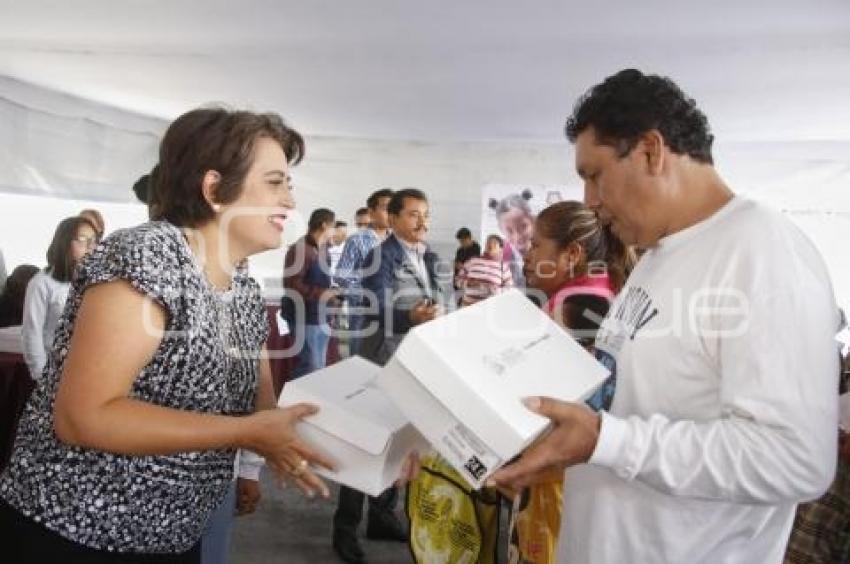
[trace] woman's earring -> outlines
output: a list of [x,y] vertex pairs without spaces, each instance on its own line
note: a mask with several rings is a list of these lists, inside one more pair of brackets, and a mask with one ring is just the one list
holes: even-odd
[[219,204],[212,204],[211,206],[212,208],[215,213],[219,213],[221,210],[221,205]]

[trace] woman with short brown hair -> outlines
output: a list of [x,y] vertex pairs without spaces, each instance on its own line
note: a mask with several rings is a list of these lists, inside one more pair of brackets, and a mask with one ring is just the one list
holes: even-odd
[[154,221],[112,234],[84,261],[74,281],[44,374],[28,404],[20,425],[12,461],[0,479],[0,540],[14,562],[199,562],[198,541],[209,513],[220,503],[232,479],[234,450],[244,448],[264,456],[268,467],[280,477],[292,481],[309,495],[329,493],[311,467],[332,465],[295,434],[295,422],[316,410],[304,404],[285,409],[275,408],[267,358],[263,354],[268,328],[260,288],[242,266],[248,256],[279,246],[286,217],[293,207],[288,167],[303,158],[303,140],[276,115],[207,108],[185,113],[170,126],[161,144],[159,169],[153,186]]

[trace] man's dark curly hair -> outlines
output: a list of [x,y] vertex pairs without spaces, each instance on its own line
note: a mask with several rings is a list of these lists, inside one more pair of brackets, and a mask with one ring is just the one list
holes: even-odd
[[620,157],[627,155],[636,145],[641,135],[653,129],[659,130],[671,152],[686,155],[701,163],[713,164],[711,150],[713,139],[706,116],[698,109],[694,100],[690,98],[669,78],[655,75],[646,75],[636,69],[627,69],[614,74],[590,89],[577,103],[564,128],[568,139],[574,143],[579,134],[589,127],[594,128],[598,142],[615,148]]

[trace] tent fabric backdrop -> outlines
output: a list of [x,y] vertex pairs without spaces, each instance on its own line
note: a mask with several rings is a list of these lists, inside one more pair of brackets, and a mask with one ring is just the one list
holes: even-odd
[[839,306],[850,312],[850,141],[803,141],[799,142],[765,142],[733,143],[718,146],[715,157],[718,169],[731,188],[736,192],[766,203],[782,211],[803,230],[820,251],[828,266]]
[[155,160],[159,139],[167,124],[165,120],[143,116],[5,77],[0,77],[0,168],[0,191],[67,198],[120,202],[131,202],[134,198],[130,188],[137,178],[151,169]]
[[[573,172],[572,150],[568,143],[419,142],[307,136],[307,160],[294,171],[300,216],[321,205],[336,209],[341,216],[349,217],[370,191],[383,186],[420,186],[430,195],[433,209],[432,243],[447,257],[453,250],[455,230],[463,224],[479,232],[481,187],[487,184],[559,184],[571,186],[580,194],[581,181]],[[134,202],[130,186],[155,163],[158,140],[168,123],[164,119],[137,114],[5,77],[0,78],[0,192],[118,203]],[[850,141],[724,141],[720,138],[715,151],[717,167],[734,191],[765,202],[787,213],[813,240],[829,264],[839,304],[850,311],[850,253],[846,252],[850,234]],[[280,252],[257,258],[258,274],[273,280],[279,278]],[[17,237],[9,221],[0,221],[0,241],[9,242]],[[43,248],[12,253],[40,264]],[[299,216],[287,233],[287,241],[294,240],[305,227]],[[0,207],[4,214],[21,212],[10,208],[0,193]],[[33,216],[30,224],[49,234],[54,225],[35,226],[39,219]]]

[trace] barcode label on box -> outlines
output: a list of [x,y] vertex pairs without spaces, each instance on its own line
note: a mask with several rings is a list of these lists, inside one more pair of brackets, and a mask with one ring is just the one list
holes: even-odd
[[448,451],[443,453],[447,458],[451,456],[454,466],[459,469],[463,469],[463,473],[470,483],[477,487],[481,486],[484,478],[498,468],[502,462],[499,456],[487,447],[474,433],[461,423],[457,423],[445,433],[441,439],[442,443]]

